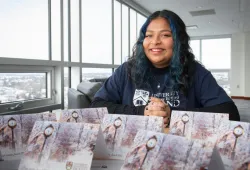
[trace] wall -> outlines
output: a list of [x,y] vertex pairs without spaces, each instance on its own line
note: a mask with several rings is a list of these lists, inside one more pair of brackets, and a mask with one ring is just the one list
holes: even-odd
[[241,33],[233,34],[232,36],[231,47],[231,77],[230,81],[231,89],[231,96],[237,96],[250,97],[250,66],[250,32],[245,32],[247,33]]
[[245,95],[246,97],[250,97],[250,32],[246,33],[245,34]]
[[245,81],[244,83],[245,77],[245,68],[244,64],[245,56],[245,44],[244,39],[245,41],[244,34],[245,33],[238,33],[232,35],[231,44],[231,70],[230,75],[231,75],[230,79],[231,95],[232,96],[244,96],[245,94]]

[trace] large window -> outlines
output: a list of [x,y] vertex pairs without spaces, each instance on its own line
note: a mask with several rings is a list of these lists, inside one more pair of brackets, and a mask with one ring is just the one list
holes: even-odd
[[[19,1],[9,0],[7,1],[0,1],[0,21],[1,21],[0,34],[0,113],[19,112],[32,113],[42,111],[68,108],[68,102],[67,94],[69,88],[76,88],[81,81],[88,81],[92,79],[102,79],[111,76],[115,69],[121,65],[132,53],[132,48],[136,41],[139,35],[139,30],[146,19],[146,14],[135,5],[128,4],[124,1],[112,0],[50,0],[27,0]],[[11,109],[20,104],[23,104],[22,110],[15,111]]]
[[208,70],[210,70],[212,74],[217,81],[218,84],[229,94],[230,94],[230,83],[231,53],[231,38],[218,38],[214,39],[205,39],[191,40],[191,41],[190,45],[192,49],[196,59],[202,63]]

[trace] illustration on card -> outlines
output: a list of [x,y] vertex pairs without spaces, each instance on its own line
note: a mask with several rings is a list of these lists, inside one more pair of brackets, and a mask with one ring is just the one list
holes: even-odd
[[221,121],[224,120],[229,120],[229,118],[228,114],[214,113],[195,112],[179,111],[173,111],[171,115],[170,126],[170,133],[176,135],[180,136],[184,136],[190,139],[190,138],[197,139],[205,140],[214,136],[216,137],[217,128],[219,127]]
[[85,108],[83,109],[76,109],[62,110],[61,113],[61,117],[60,122],[73,122],[77,123],[81,122],[82,123],[89,123],[100,124],[105,114],[108,114],[107,108]]
[[17,153],[21,152],[22,146],[21,125],[21,121],[20,116],[14,115],[9,115],[7,116],[0,116],[0,148],[2,156],[4,160],[14,154]]
[[199,170],[205,163],[201,160],[197,159],[198,156],[202,156],[203,152],[202,145],[197,142],[189,140],[183,137],[171,135],[166,135],[166,134],[149,131],[140,130],[137,134],[134,140],[134,144],[131,149],[126,156],[124,163],[121,169],[122,170],[140,169],[143,170],[149,169],[154,170],[159,170],[157,169],[166,170],[170,169],[173,170],[192,170],[196,170],[195,169]]
[[[239,166],[240,164],[244,164],[244,160],[246,162],[250,155],[249,149],[250,145],[250,125],[249,123],[233,121],[223,121],[218,129],[219,133],[216,145],[222,158],[224,164],[227,169],[231,169],[235,166]],[[236,164],[238,165],[233,165]]]
[[123,159],[127,152],[130,148],[133,143],[133,142],[138,130],[142,129],[145,130],[149,130],[158,132],[162,132],[163,124],[163,119],[160,117],[156,117],[152,116],[148,117],[144,116],[124,115],[115,114],[105,115],[104,120],[103,118],[102,129],[103,133],[106,144],[110,152],[109,154],[111,158]]
[[100,125],[96,124],[74,123],[60,123],[42,122],[38,121],[35,125],[30,136],[27,149],[19,167],[19,170],[35,169],[38,167],[49,170],[60,169],[68,169],[83,168],[90,169],[96,142],[98,135]]

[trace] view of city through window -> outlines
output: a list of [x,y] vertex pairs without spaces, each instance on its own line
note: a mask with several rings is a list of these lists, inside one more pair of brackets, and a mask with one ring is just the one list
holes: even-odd
[[16,101],[22,101],[26,100],[37,99],[46,98],[47,91],[46,86],[46,73],[0,73],[0,87],[1,85],[0,92],[0,103],[4,103]]

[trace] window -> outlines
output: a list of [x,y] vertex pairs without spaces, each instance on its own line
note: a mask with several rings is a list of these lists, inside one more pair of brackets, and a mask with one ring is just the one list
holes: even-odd
[[[71,23],[70,22],[71,30],[71,61],[74,62],[79,62],[80,60],[80,55],[79,51],[80,45],[79,41],[80,36],[79,31],[79,0],[71,0],[70,3],[71,11],[70,9]],[[94,28],[91,26],[83,25],[83,27],[87,27],[89,29]],[[88,24],[92,25],[93,21]],[[88,30],[89,32],[89,33],[93,31]],[[86,22],[83,22],[83,24],[86,24]],[[85,10],[84,8],[83,12]],[[86,1],[81,1],[84,2]],[[88,18],[90,18],[89,16]],[[86,31],[85,33],[87,33]],[[86,6],[85,7],[86,9]]]
[[146,21],[146,17],[142,16],[141,14],[137,13],[137,38],[139,38],[139,36],[140,30],[143,25]]
[[46,81],[47,73],[0,73],[0,87],[1,85],[0,94],[0,103],[5,103],[17,101],[22,101],[36,99],[40,99],[47,98],[47,94]]
[[24,102],[25,105],[33,104],[35,106],[41,105],[41,104],[45,105],[54,104],[55,100],[54,95],[52,95],[52,89],[54,89],[54,71],[53,67],[28,66],[4,65],[0,65],[0,83],[1,87],[0,92],[0,112],[4,110],[6,111],[6,105],[8,109],[9,108],[19,102]]
[[191,40],[190,42],[190,46],[192,50],[196,60],[199,61],[200,61],[200,40]]
[[112,69],[108,68],[83,68],[82,71],[82,79],[83,81],[87,81],[91,79],[98,79],[107,78],[111,76],[112,74]]
[[[68,0],[24,0],[22,1],[0,1],[0,20],[2,24],[0,28],[0,84],[2,88],[0,90],[0,113],[19,113],[17,114],[40,112],[51,110],[68,108],[68,88],[76,88],[81,80],[100,79],[111,77],[113,71],[132,54],[132,48],[136,42],[139,30],[146,18],[135,9],[125,2],[116,0],[94,0],[90,1]],[[23,103],[23,108],[17,111],[13,111],[13,106]]]
[[132,52],[133,52],[132,50],[136,42],[137,38],[137,27],[136,16],[136,12],[132,9],[130,9],[130,49],[129,47],[130,51],[130,55],[132,56]]
[[225,38],[223,39],[206,39],[201,41],[202,45],[202,50],[201,48],[202,56],[202,63],[209,69],[230,69],[231,59],[231,39],[229,38]]
[[45,60],[49,60],[48,49],[48,1],[42,0],[23,0],[21,1],[0,1],[1,12],[0,13],[0,21],[1,25],[0,30],[0,57],[17,58],[36,59]]
[[111,64],[112,62],[112,16],[111,18],[112,12],[112,6],[111,1],[97,0],[92,0],[90,1],[82,1],[82,62],[87,63],[94,63]]
[[129,25],[128,12],[129,8],[127,6],[123,5],[122,6],[122,62],[124,62],[128,59],[129,53]]
[[196,59],[202,63],[208,70],[210,70],[217,82],[229,95],[230,93],[230,79],[231,59],[231,38],[218,38],[216,39],[207,39],[191,40],[190,45],[192,49]]
[[60,14],[60,0],[52,0],[51,3],[51,34],[52,38],[51,40],[52,46],[51,50],[52,54],[52,60],[62,61],[61,60],[61,37]]
[[115,0],[114,3],[114,63],[117,64],[121,64],[121,3],[119,3],[119,2]]

